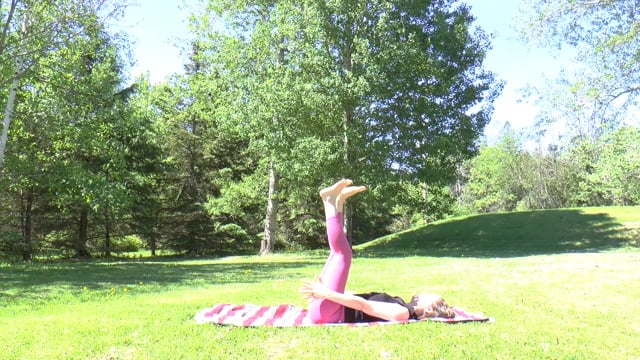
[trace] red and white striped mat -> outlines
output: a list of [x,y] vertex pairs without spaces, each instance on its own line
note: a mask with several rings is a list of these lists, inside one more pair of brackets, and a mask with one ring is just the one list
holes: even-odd
[[482,314],[472,314],[458,308],[454,308],[456,315],[454,318],[432,318],[423,320],[391,321],[364,323],[343,323],[321,324],[313,324],[307,316],[307,310],[302,307],[286,304],[271,306],[264,306],[249,304],[217,304],[210,308],[204,309],[197,313],[195,317],[196,322],[201,324],[208,323],[223,325],[229,325],[245,327],[255,327],[259,326],[278,327],[317,326],[317,325],[332,326],[363,326],[397,324],[415,323],[423,321],[431,321],[451,323],[470,322],[483,322],[492,320]]

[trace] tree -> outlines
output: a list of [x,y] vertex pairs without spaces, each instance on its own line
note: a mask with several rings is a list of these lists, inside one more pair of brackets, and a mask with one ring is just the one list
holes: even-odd
[[[15,56],[23,65],[13,68],[12,87],[8,92],[5,121],[3,128],[2,158],[6,148],[13,159],[9,162],[14,168],[2,169],[9,182],[9,188],[22,194],[20,198],[24,204],[22,214],[22,240],[23,258],[27,260],[31,258],[33,250],[32,235],[32,216],[36,203],[49,212],[53,200],[49,195],[62,188],[61,195],[73,188],[64,186],[73,183],[79,188],[85,188],[93,181],[77,182],[79,172],[71,170],[68,154],[92,148],[87,138],[113,150],[113,144],[99,143],[101,133],[93,128],[86,133],[82,132],[84,122],[75,117],[83,112],[88,117],[119,117],[122,108],[108,97],[116,98],[113,93],[105,94],[114,89],[119,81],[108,73],[121,65],[114,62],[120,48],[107,44],[112,40],[104,31],[103,19],[116,14],[103,15],[103,12],[119,8],[117,3],[114,8],[108,8],[100,1],[42,3],[13,1],[5,23],[2,53],[0,59],[6,60],[6,56]],[[23,18],[22,37],[17,48],[11,34],[12,25],[10,19],[16,14],[21,14]],[[87,213],[83,212],[80,223],[84,225],[77,238],[86,238]],[[15,131],[8,132],[10,119],[17,119]],[[6,144],[10,134],[15,144]],[[78,134],[88,135],[79,141]],[[79,253],[88,254],[83,247]],[[103,133],[110,130],[102,126]],[[98,91],[97,83],[103,87]],[[65,162],[70,166],[59,166]],[[20,80],[23,86],[17,87]],[[81,105],[81,99],[87,100]],[[93,73],[91,80],[86,80]]]
[[[283,175],[289,180],[305,178],[308,173],[293,175],[293,169],[316,171],[323,168],[322,164],[314,164],[295,153],[303,148],[310,159],[319,159],[314,153],[326,153],[327,146],[320,139],[325,132],[319,110],[322,103],[319,96],[315,96],[310,64],[317,60],[312,51],[313,47],[306,38],[311,35],[304,23],[314,21],[305,10],[309,5],[288,1],[242,4],[225,1],[209,1],[210,13],[202,14],[196,25],[199,45],[209,57],[211,72],[229,86],[224,111],[219,113],[223,128],[230,133],[246,134],[250,151],[262,155],[265,160],[256,169],[266,179],[265,186],[257,187],[265,192],[261,196],[266,202],[263,237],[260,253],[265,254],[273,251],[277,238],[278,212],[282,195],[280,187]],[[222,193],[233,199],[232,191],[256,186],[254,177],[244,177],[247,186],[229,186]],[[211,33],[212,16],[223,19],[227,25],[225,32]]]
[[[195,88],[191,88],[188,79],[177,78],[173,84],[160,84],[152,90],[154,106],[158,115],[157,121],[162,129],[167,129],[161,131],[163,153],[167,167],[162,183],[167,184],[161,191],[160,203],[167,216],[162,227],[162,233],[168,239],[166,245],[175,250],[198,254],[206,252],[207,244],[213,237],[213,225],[203,206],[216,185],[209,176],[213,166],[207,158],[206,145],[213,128],[211,116],[201,107],[206,105],[210,98]],[[200,100],[196,94],[206,96]]]
[[[296,150],[309,149],[308,143],[317,145],[304,155],[321,160],[314,167],[325,170],[320,179],[345,176],[374,185],[394,178],[399,173],[433,183],[453,178],[456,164],[475,152],[475,141],[489,118],[492,99],[499,90],[490,74],[482,69],[482,62],[489,45],[487,36],[480,30],[471,31],[472,18],[467,7],[455,5],[452,1],[397,2],[352,0],[299,3],[289,1],[234,3],[223,1],[209,1],[211,13],[202,15],[198,23],[199,35],[216,71],[236,87],[231,93],[234,100],[227,117],[230,123],[245,125],[253,146],[270,159],[283,182],[298,179],[292,170],[305,162],[295,155]],[[221,18],[228,27],[212,29],[210,24]],[[266,224],[270,223],[275,215],[267,213]],[[349,228],[351,217],[346,214],[346,223]]]
[[640,142],[640,131],[635,127],[621,127],[621,128],[607,132],[595,142],[585,141],[577,143],[572,147],[569,155],[575,165],[576,172],[575,181],[577,185],[576,191],[572,194],[575,202],[580,205],[593,206],[628,205],[637,205],[640,201],[638,189],[640,184],[640,159],[638,149]]
[[562,73],[551,89],[540,89],[537,94],[543,103],[542,124],[563,122],[569,135],[569,142],[574,136],[594,138],[609,129],[617,127],[630,116],[628,111],[636,105],[640,89],[640,43],[638,39],[640,27],[640,14],[635,1],[613,0],[597,0],[593,1],[563,0],[539,1],[527,0],[523,9],[520,30],[523,40],[529,43],[538,43],[555,49],[576,48],[576,68],[574,73]]
[[48,52],[66,48],[73,39],[82,35],[82,31],[89,22],[96,20],[103,20],[120,15],[126,4],[126,0],[113,2],[108,2],[104,0],[83,0],[79,1],[65,0],[44,1],[28,0],[10,0],[7,7],[0,7],[0,19],[2,19],[2,31],[0,35],[0,65],[3,69],[0,73],[0,87],[10,83],[5,104],[3,121],[0,136],[0,171],[3,166],[5,152],[8,140],[8,133],[15,106],[16,95],[19,89],[21,80],[28,72],[33,71],[37,68],[41,59],[47,56]]
[[535,166],[535,156],[522,151],[520,140],[508,122],[504,127],[499,143],[493,146],[483,146],[477,156],[465,163],[460,175],[464,175],[465,184],[461,196],[462,202],[470,213],[479,212],[512,211],[518,209],[527,209],[532,208],[531,194],[540,186],[539,179],[545,177],[537,171],[539,167]]
[[[471,30],[472,17],[468,8],[450,1],[397,2],[373,1],[358,1],[336,2],[319,2],[320,17],[323,21],[321,37],[325,53],[330,56],[322,83],[334,85],[336,96],[340,100],[337,107],[344,138],[344,173],[363,177],[369,183],[381,182],[399,168],[404,175],[436,187],[454,179],[456,165],[476,152],[475,142],[489,118],[493,98],[500,89],[489,72],[483,71],[482,62],[490,44],[486,35],[479,29]],[[472,108],[484,101],[485,107]]]
[[[69,237],[77,256],[84,257],[91,256],[91,250],[102,250],[107,257],[111,254],[112,239],[125,231],[124,218],[129,215],[135,192],[150,170],[146,163],[149,156],[155,156],[149,125],[145,118],[138,118],[130,103],[131,96],[135,91],[135,86],[124,87],[122,71],[125,67],[122,56],[125,49],[121,39],[107,32],[97,13],[91,18],[86,18],[82,28],[75,29],[83,34],[69,40],[66,48],[49,51],[39,62],[38,77],[25,78],[25,85],[19,93],[21,101],[16,108],[16,130],[11,132],[15,142],[8,146],[8,161],[14,168],[3,170],[12,178],[20,179],[20,174],[33,175],[33,180],[16,182],[12,186],[27,194],[36,188],[36,198],[50,193],[48,200],[62,212],[59,223],[69,226],[67,222],[76,221],[76,234]],[[93,233],[103,235],[104,243],[90,242]],[[25,245],[31,241],[24,236]]]
[[69,213],[78,215],[78,233],[75,250],[78,256],[91,256],[86,246],[91,215],[101,225],[104,242],[101,248],[106,256],[110,256],[114,219],[126,214],[129,199],[127,181],[135,170],[129,165],[127,154],[135,141],[142,142],[140,138],[136,138],[129,109],[128,98],[133,88],[124,88],[121,70],[123,66],[117,41],[97,22],[86,29],[86,39],[77,38],[67,50],[61,51],[53,61],[64,59],[68,65],[60,65],[51,75],[63,89],[55,89],[63,112],[61,131],[64,137],[58,148],[57,157],[61,162],[61,169],[67,176],[67,182],[57,186],[56,192],[59,196],[59,206]]
[[247,147],[248,139],[240,132],[229,131],[220,119],[229,86],[208,64],[208,60],[199,44],[192,42],[190,58],[184,75],[176,76],[166,83],[155,86],[149,93],[150,112],[155,114],[162,144],[165,170],[160,183],[164,185],[159,191],[157,200],[161,206],[164,218],[161,228],[165,246],[175,250],[196,254],[215,253],[219,254],[242,250],[252,237],[257,221],[251,217],[255,211],[251,206],[250,199],[259,191],[249,190],[233,200],[227,205],[239,211],[230,213],[221,202],[213,209],[210,202],[220,197],[226,184],[237,182],[256,168],[255,156]]
[[158,107],[154,106],[153,87],[145,76],[136,81],[135,93],[131,94],[129,101],[131,108],[129,119],[130,138],[131,140],[130,149],[127,153],[127,162],[134,171],[135,181],[128,181],[128,186],[131,198],[129,204],[129,210],[131,214],[129,225],[132,231],[144,241],[152,256],[156,256],[161,240],[165,224],[168,217],[163,207],[166,203],[164,190],[168,185],[169,177],[165,175],[171,172],[171,168],[166,162],[166,154],[163,150],[164,133],[161,124],[158,120]]
[[12,145],[9,149],[6,159],[8,167],[4,169],[1,185],[4,193],[9,195],[3,203],[6,211],[16,210],[13,214],[9,213],[4,217],[6,226],[13,227],[15,232],[20,234],[19,239],[13,246],[14,250],[20,252],[23,260],[28,261],[32,260],[37,238],[36,231],[37,213],[42,214],[41,208],[46,208],[50,198],[47,193],[48,179],[46,156],[34,143],[39,143],[43,148],[51,144],[50,139],[45,132],[47,119],[42,117],[42,108],[35,99],[23,96],[20,101],[25,104],[24,109],[18,108],[17,114],[14,118],[14,124],[12,128]]

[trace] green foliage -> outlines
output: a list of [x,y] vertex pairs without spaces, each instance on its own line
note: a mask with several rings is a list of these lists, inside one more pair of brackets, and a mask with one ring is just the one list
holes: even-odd
[[[240,132],[226,131],[225,126],[220,120],[221,104],[225,96],[223,83],[214,76],[209,77],[200,60],[201,53],[195,48],[191,65],[193,72],[183,77],[177,77],[170,83],[156,85],[148,95],[156,116],[157,125],[160,129],[162,153],[166,167],[159,196],[156,200],[161,206],[162,214],[155,217],[159,231],[155,236],[158,246],[164,246],[179,251],[199,254],[229,252],[245,248],[254,229],[246,224],[253,224],[254,213],[250,211],[246,219],[242,219],[243,204],[250,203],[251,197],[241,194],[225,203],[221,201],[213,205],[209,204],[211,198],[217,198],[226,194],[226,186],[242,179],[244,175],[254,170],[255,156],[247,146],[248,140]],[[233,224],[243,227],[244,231],[219,231]],[[257,194],[253,190],[246,194]]]
[[[45,254],[86,256],[117,251],[130,234],[154,254],[165,249],[184,254],[229,254],[256,251],[268,219],[267,201],[278,206],[270,215],[277,220],[276,250],[295,250],[324,246],[325,232],[318,190],[344,176],[368,186],[370,191],[351,202],[353,241],[358,243],[458,214],[612,204],[638,204],[638,129],[619,127],[609,114],[589,117],[591,131],[580,132],[565,146],[538,153],[522,151],[518,137],[508,133],[498,145],[478,148],[478,138],[491,115],[491,103],[502,87],[481,65],[490,46],[488,35],[476,28],[469,7],[447,0],[390,3],[386,1],[240,2],[210,0],[205,11],[191,17],[193,39],[189,44],[190,57],[185,73],[153,86],[144,77],[125,87],[127,40],[109,33],[97,14],[87,14],[76,30],[83,36],[67,38],[64,47],[50,47],[22,78],[1,185],[2,217],[0,245],[5,249],[21,249],[24,258]],[[578,98],[598,99],[589,80],[569,85],[571,102],[561,95],[554,101],[567,104],[566,110],[580,110]],[[583,124],[581,113],[565,112],[570,123]],[[269,178],[280,180],[273,196],[269,198]],[[631,37],[621,33],[614,42],[623,43]],[[137,240],[122,247],[133,249],[141,246]]]
[[133,235],[126,236],[114,239],[112,246],[112,250],[116,253],[122,253],[129,252],[131,253],[140,251],[143,247],[143,243],[142,239],[137,236]]
[[13,257],[20,253],[20,244],[22,240],[22,234],[14,232],[2,232],[0,235],[0,258],[8,258]]
[[585,141],[577,143],[571,151],[571,155],[575,158],[577,173],[577,181],[579,189],[575,195],[577,202],[593,205],[634,205],[639,203],[638,191],[640,168],[640,160],[638,156],[638,146],[640,139],[640,129],[633,127],[624,127],[604,134],[595,144]]
[[508,131],[498,145],[490,147],[486,146],[481,149],[478,156],[468,162],[464,170],[466,177],[465,187],[462,196],[464,204],[468,207],[471,213],[478,212],[511,211],[517,208],[519,201],[525,198],[527,183],[526,177],[532,175],[529,166],[528,157],[526,153],[519,151],[519,145],[514,133]]
[[[252,155],[259,159],[251,175],[247,171],[231,177],[232,169],[226,169],[219,183],[219,191],[210,193],[207,208],[217,222],[229,217],[249,233],[257,233],[251,228],[264,223],[257,215],[265,212],[266,188],[269,175],[268,166],[274,165],[280,182],[278,190],[280,241],[284,243],[318,243],[311,236],[321,232],[309,216],[319,214],[308,201],[315,198],[319,187],[340,177],[349,177],[374,187],[385,187],[398,180],[426,181],[436,190],[453,180],[456,164],[475,153],[475,141],[492,113],[489,105],[500,89],[489,72],[484,71],[481,65],[489,44],[487,34],[472,27],[473,18],[466,7],[447,1],[391,4],[383,1],[369,3],[360,1],[299,3],[289,1],[236,3],[225,1],[207,1],[207,10],[190,18],[195,39],[192,45],[194,56],[186,81],[196,90],[217,83],[217,98],[207,103],[217,105],[209,112],[215,115],[218,133],[210,139],[231,134],[240,135]],[[373,220],[359,214],[354,223],[356,233],[370,232],[365,238],[382,234],[393,220],[383,221],[372,227]],[[407,202],[396,217],[411,217],[425,208],[420,202],[410,202],[418,207],[410,210]],[[385,218],[392,206],[366,214],[380,219]],[[380,193],[377,199],[393,205],[392,193]],[[185,97],[189,107],[200,101],[198,97]],[[440,208],[428,215],[436,218],[448,211]],[[224,26],[213,27],[215,21]]]
[[546,154],[522,151],[506,134],[500,145],[483,147],[477,157],[466,163],[460,174],[463,184],[461,195],[462,204],[468,213],[558,208],[581,206],[638,205],[638,148],[640,129],[633,127],[622,127],[618,129],[605,132],[598,139],[589,141],[577,139],[571,147],[562,152],[552,149]]
[[[33,1],[14,0],[0,7],[0,16],[3,31],[0,35],[0,70],[0,82],[1,94],[8,97],[2,101],[4,112],[0,142],[0,169],[2,169],[7,145],[9,141],[8,134],[15,110],[16,96],[21,87],[36,87],[35,83],[45,83],[52,79],[40,73],[52,64],[46,60],[51,53],[70,50],[76,41],[83,41],[82,38],[93,38],[103,27],[105,22],[118,18],[127,4],[127,0],[114,0],[107,4],[99,0],[85,0],[71,1],[67,0]],[[70,75],[66,72],[63,76]]]
[[525,42],[541,44],[553,50],[575,54],[575,63],[545,87],[536,89],[536,94],[542,109],[539,121],[543,123],[563,124],[564,133],[569,143],[576,135],[586,141],[599,136],[601,132],[620,126],[626,120],[634,118],[640,88],[638,86],[640,46],[638,40],[638,14],[637,3],[623,0],[589,1],[560,0],[546,1],[527,0],[523,2],[520,19],[517,26]]
[[482,148],[478,156],[469,162],[469,180],[466,185],[465,192],[466,202],[470,203],[471,209],[482,212],[486,212],[501,206],[502,194],[504,188],[505,176],[503,168],[504,164],[501,160],[503,153],[501,149],[497,148]]
[[74,35],[64,39],[64,47],[52,46],[38,57],[37,76],[26,76],[22,79],[25,84],[20,91],[12,125],[6,163],[2,179],[13,196],[11,206],[20,217],[23,259],[29,260],[34,252],[51,250],[49,245],[64,250],[71,247],[78,256],[89,256],[91,251],[101,251],[109,256],[111,237],[130,231],[124,219],[128,218],[134,202],[145,197],[139,191],[147,179],[157,152],[152,140],[154,135],[149,118],[140,116],[130,103],[136,86],[124,87],[124,77],[126,46],[124,39],[109,33],[97,7],[87,2],[75,3],[78,8],[59,19],[53,18],[53,22],[82,17],[81,21],[73,22]]

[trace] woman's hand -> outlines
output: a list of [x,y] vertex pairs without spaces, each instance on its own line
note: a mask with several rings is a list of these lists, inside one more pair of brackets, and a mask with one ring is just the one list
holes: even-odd
[[326,298],[331,295],[331,291],[322,283],[320,279],[319,279],[314,282],[314,281],[307,280],[303,281],[303,284],[299,291],[302,295],[304,299],[310,300],[317,299],[322,299]]
[[352,309],[361,311],[369,315],[386,320],[408,320],[410,315],[407,308],[398,304],[376,301],[367,300],[359,296],[351,294],[337,292],[330,289],[325,286],[320,279],[315,281],[305,280],[300,290],[302,297],[311,301],[318,299],[325,299]]

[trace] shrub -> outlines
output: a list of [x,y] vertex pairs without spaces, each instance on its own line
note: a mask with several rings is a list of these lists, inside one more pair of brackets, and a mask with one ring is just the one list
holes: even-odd
[[143,241],[136,235],[130,235],[114,239],[112,243],[112,251],[118,253],[133,252],[137,252],[141,249],[143,245]]

